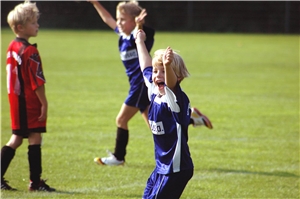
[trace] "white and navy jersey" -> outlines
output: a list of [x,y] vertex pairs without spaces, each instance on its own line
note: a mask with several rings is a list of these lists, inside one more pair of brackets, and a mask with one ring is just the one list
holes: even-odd
[[150,100],[149,115],[149,121],[154,140],[155,148],[156,169],[158,173],[163,174],[175,173],[184,170],[193,168],[193,163],[190,154],[189,148],[187,143],[188,139],[188,128],[190,121],[190,116],[191,112],[189,99],[185,93],[181,89],[179,83],[176,86],[176,92],[174,93],[165,85],[165,95],[159,95],[157,88],[152,81],[152,67],[148,67],[144,69],[143,74],[145,82],[148,88],[148,95]]
[[[135,36],[137,29],[134,29],[130,36],[126,36],[125,34],[119,32],[119,30],[117,26],[115,30],[115,32],[120,36],[119,39],[119,44],[118,42],[119,47],[120,57],[125,67],[127,76],[128,76],[130,85],[131,87],[136,86],[137,86],[143,82],[144,82],[142,74],[140,68],[137,50],[135,42]],[[147,39],[146,38],[145,44],[148,51],[149,52],[150,52],[154,42],[154,33],[155,33],[154,29],[143,26],[143,30],[145,31]]]

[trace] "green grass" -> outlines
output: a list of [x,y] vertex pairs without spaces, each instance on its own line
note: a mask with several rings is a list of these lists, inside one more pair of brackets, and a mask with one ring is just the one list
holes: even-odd
[[[170,46],[182,55],[192,76],[182,81],[182,87],[189,96],[192,106],[196,106],[212,120],[215,129],[211,130],[204,127],[189,129],[189,144],[195,167],[194,175],[182,195],[182,199],[247,198],[299,198],[299,35],[222,34],[178,33],[157,32],[155,44],[152,51]],[[98,166],[92,162],[95,156],[106,156],[106,149],[113,150],[115,139],[115,118],[126,96],[129,85],[117,49],[117,37],[112,31],[61,31],[40,29],[38,37],[30,39],[31,44],[37,42],[42,59],[46,81],[46,89],[49,106],[47,132],[44,136],[43,149],[43,178],[49,178],[48,183],[59,190],[55,193],[31,193],[27,192],[28,180],[27,139],[18,150],[5,176],[11,186],[18,188],[17,192],[1,191],[2,198],[101,198],[108,199],[141,198],[148,177],[155,167],[152,136],[141,117],[137,114],[130,122],[130,138],[126,157],[127,164],[123,167],[112,167]],[[9,110],[6,87],[5,54],[8,44],[15,37],[9,29],[2,29],[1,34],[1,117],[1,145],[5,144],[11,135]]]

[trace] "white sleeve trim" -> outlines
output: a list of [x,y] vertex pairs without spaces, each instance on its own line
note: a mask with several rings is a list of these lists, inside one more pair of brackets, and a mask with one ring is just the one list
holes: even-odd
[[172,111],[178,113],[180,112],[180,108],[178,104],[177,105],[177,100],[175,95],[171,89],[166,86],[165,87],[166,99],[167,103],[171,110]]

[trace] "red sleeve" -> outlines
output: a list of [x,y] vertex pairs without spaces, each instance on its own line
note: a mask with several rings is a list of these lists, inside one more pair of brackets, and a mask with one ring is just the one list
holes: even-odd
[[39,86],[41,86],[46,82],[43,71],[41,59],[38,51],[34,46],[29,46],[26,50],[27,52],[25,53],[27,57],[28,55],[27,63],[27,67],[31,85],[32,90],[36,90]]
[[18,65],[22,62],[20,57],[19,57],[17,53],[15,53],[12,49],[13,44],[14,46],[14,42],[12,42],[9,47],[7,53],[7,63],[6,67],[7,75],[7,86],[8,94],[13,94],[20,95],[21,90],[20,87],[20,83],[18,77]]

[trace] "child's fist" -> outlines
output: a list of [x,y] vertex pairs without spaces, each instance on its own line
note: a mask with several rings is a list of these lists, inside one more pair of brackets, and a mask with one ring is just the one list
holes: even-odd
[[173,49],[172,51],[171,47],[167,47],[167,48],[164,53],[163,58],[163,64],[166,66],[168,66],[172,63],[173,59]]

